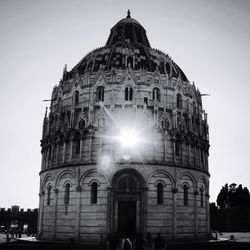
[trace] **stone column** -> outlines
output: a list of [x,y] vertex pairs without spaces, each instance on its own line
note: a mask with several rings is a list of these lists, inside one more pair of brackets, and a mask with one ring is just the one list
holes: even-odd
[[112,232],[112,216],[113,210],[112,203],[113,205],[112,198],[112,189],[113,188],[109,187],[107,189],[108,196],[107,197],[107,232],[110,233]]
[[191,147],[189,143],[188,145],[188,161],[190,167],[191,165]]
[[164,159],[166,163],[167,161],[167,137],[166,139],[167,135],[165,133],[164,138]]
[[91,157],[92,147],[92,142],[93,138],[92,135],[90,135],[89,140],[89,148],[88,161],[91,161]]
[[72,161],[73,151],[73,138],[71,138],[70,143],[70,158],[69,156],[70,159],[70,163]]
[[99,139],[99,154],[102,155],[102,149],[103,139],[101,136]]
[[183,156],[184,150],[184,146],[181,140],[180,145],[180,153],[181,161],[180,161],[182,165],[184,162]]
[[198,214],[197,207],[198,206],[197,201],[198,191],[194,191],[194,216],[195,232],[195,238],[198,238],[198,216],[197,212]]
[[208,162],[208,154],[206,151],[205,156],[205,166],[207,172],[209,167]]
[[203,170],[205,170],[204,157],[204,153],[202,149],[201,150],[201,165]]
[[54,144],[53,143],[51,147],[50,151],[51,149],[51,155],[50,153],[51,157],[51,166],[55,165],[54,164]]
[[194,167],[198,166],[197,165],[197,159],[196,155],[197,149],[196,151],[196,146],[194,144]]
[[157,125],[157,111],[158,111],[157,107],[154,107],[153,118],[154,116],[154,125]]
[[174,165],[176,162],[176,158],[175,145],[175,140],[172,140],[173,150],[173,159]]
[[45,164],[45,168],[46,170],[49,166],[49,149],[47,146],[46,151],[46,155]]
[[117,229],[116,226],[116,215],[117,217],[116,213],[115,208],[116,210],[116,204],[115,197],[114,190],[111,186],[110,191],[110,228],[112,232],[116,230]]
[[210,233],[210,212],[209,199],[210,197],[208,193],[204,196],[206,196],[206,214],[207,228],[207,233]]
[[79,158],[81,162],[82,160],[82,155],[83,143],[83,139],[81,134],[80,137],[80,149]]
[[80,229],[81,213],[81,187],[79,184],[76,189],[77,195],[76,213],[76,219],[75,223],[76,221],[75,230],[76,234],[75,237],[76,241],[80,241]]
[[39,238],[42,237],[43,231],[43,225],[44,209],[44,200],[45,192],[43,191],[39,194],[40,200],[40,204],[39,209],[40,207],[39,213],[38,229],[39,228],[38,230],[39,236],[38,235]]
[[157,145],[157,140],[155,135],[154,138],[154,153],[153,158],[155,162],[157,159],[156,155]]
[[172,195],[173,199],[173,200],[172,204],[173,202],[172,206],[173,204],[172,210],[173,208],[172,212],[173,210],[173,231],[172,229],[173,233],[173,238],[176,238],[177,234],[177,225],[176,210],[176,197],[178,190],[177,188],[173,188],[172,190],[173,196]]
[[200,148],[198,149],[199,153],[199,168],[202,168],[203,164],[202,166],[201,156],[202,152]]
[[55,188],[54,191],[54,198],[55,200],[54,205],[54,209],[53,224],[53,239],[56,239],[56,234],[57,230],[56,232],[57,222],[57,212],[58,196],[58,189]]
[[60,146],[58,142],[56,145],[56,161],[55,159],[56,166],[58,164],[59,154],[60,150],[59,149]]
[[148,189],[146,186],[144,189],[143,187],[142,200],[142,205],[141,207],[143,211],[142,212],[142,225],[143,233],[146,234],[147,232],[148,225],[147,220],[148,222],[147,217],[148,213],[147,212],[148,209],[147,205],[148,207],[147,199]]
[[41,168],[42,170],[45,169],[46,165],[45,167],[45,152],[46,151],[42,150],[42,155],[41,164]]
[[64,140],[63,145],[62,158],[62,162],[65,163],[65,159],[66,147],[66,143]]

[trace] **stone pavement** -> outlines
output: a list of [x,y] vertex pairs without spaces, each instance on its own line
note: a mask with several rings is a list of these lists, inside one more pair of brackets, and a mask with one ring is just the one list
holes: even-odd
[[[189,250],[187,249],[196,250],[229,250],[233,249],[241,250],[241,249],[245,250],[250,249],[250,232],[248,233],[220,233],[218,239],[218,240],[203,241],[173,242],[168,242],[167,250],[184,250],[182,249]],[[27,237],[26,235],[22,234],[22,240],[19,241],[15,239],[10,244],[3,244],[6,242],[6,238],[5,234],[0,234],[0,249],[2,250],[6,249],[23,250],[33,249],[40,250],[46,250],[50,249],[57,250],[62,250],[66,249],[75,250],[110,250],[103,246],[97,245],[89,245],[73,243],[61,243],[38,241],[33,237]],[[231,235],[234,235],[234,240],[229,240]],[[144,250],[148,250],[150,249],[144,248]],[[118,247],[117,250],[121,250]],[[155,250],[154,249],[149,250]]]
[[[0,243],[5,243],[6,241],[6,234],[0,233]],[[10,241],[12,242],[17,240],[19,238],[15,239],[17,238],[11,239],[11,235],[9,233]],[[28,236],[26,234],[22,234],[22,238],[24,238]]]

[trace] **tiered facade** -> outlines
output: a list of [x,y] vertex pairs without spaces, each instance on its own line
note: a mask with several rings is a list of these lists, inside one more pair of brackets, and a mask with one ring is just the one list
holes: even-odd
[[195,86],[189,82],[185,75],[169,56],[158,50],[151,48],[144,28],[128,13],[127,17],[118,22],[111,30],[106,46],[94,50],[87,55],[69,72],[65,66],[62,80],[53,90],[49,114],[45,115],[41,142],[42,152],[42,168],[40,174],[40,203],[38,232],[41,239],[71,240],[80,241],[95,241],[104,238],[108,233],[117,232],[121,234],[138,232],[155,234],[159,232],[165,237],[169,239],[206,237],[209,232],[209,210],[208,133],[207,116],[202,108],[201,95]]

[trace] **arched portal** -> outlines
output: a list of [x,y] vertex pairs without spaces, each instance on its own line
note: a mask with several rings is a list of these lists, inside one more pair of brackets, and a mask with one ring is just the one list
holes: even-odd
[[144,186],[145,182],[141,175],[137,171],[130,169],[124,169],[126,170],[118,171],[114,176],[112,182],[113,189],[112,194],[113,201],[111,207],[112,205],[111,220],[111,231],[116,232],[121,235],[133,235],[139,232],[143,232],[144,226],[145,217],[144,210],[145,199]]

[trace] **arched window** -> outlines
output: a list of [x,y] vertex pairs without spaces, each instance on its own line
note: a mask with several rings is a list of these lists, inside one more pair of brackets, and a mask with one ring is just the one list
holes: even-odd
[[48,186],[47,193],[47,205],[49,206],[50,205],[51,197],[51,186]]
[[74,93],[74,104],[76,107],[79,103],[79,92],[77,89]]
[[97,123],[99,128],[100,126],[101,128],[105,127],[105,119],[104,118],[99,118],[101,119],[98,119]]
[[158,183],[157,186],[157,204],[163,204],[163,184],[162,183]]
[[130,176],[126,176],[124,177],[120,180],[118,184],[118,188],[119,192],[124,193],[131,193],[136,192],[136,183],[134,179]]
[[93,182],[91,185],[91,204],[96,204],[97,202],[97,193],[98,189],[97,191],[98,186],[96,182]]
[[168,120],[166,119],[162,119],[161,122],[161,128],[164,130],[168,130],[170,125]]
[[81,140],[80,135],[79,133],[76,133],[75,136],[74,140],[75,138],[74,142],[75,140],[75,153],[78,154],[80,153],[80,144]]
[[166,121],[165,120],[161,120],[161,128],[164,129],[166,128]]
[[175,154],[176,156],[180,156],[180,143],[178,139],[175,141]]
[[200,149],[201,162],[201,166],[203,169],[204,165],[204,158],[203,151],[204,150]]
[[48,159],[51,160],[52,156],[52,150],[51,145],[48,149]]
[[200,204],[202,208],[204,205],[204,201],[203,190],[201,187],[200,192]]
[[97,89],[97,93],[96,100],[102,102],[104,101],[104,87],[103,86],[99,86]]
[[125,101],[129,100],[128,99],[128,87],[126,87],[125,90]]
[[133,67],[133,59],[130,55],[127,60],[127,66],[129,67]]
[[125,90],[125,101],[132,101],[133,99],[133,88],[131,87],[126,87]]
[[79,129],[84,129],[86,124],[85,125],[85,120],[83,119],[81,119],[78,124]]
[[154,88],[153,91],[153,100],[156,101],[160,101],[160,90],[158,88]]
[[183,195],[184,205],[188,205],[188,187],[189,186],[185,185],[183,187]]
[[69,204],[70,196],[70,185],[68,182],[65,186],[64,195],[64,204],[67,205]]
[[178,93],[177,96],[177,101],[176,99],[177,103],[177,108],[180,109],[182,108],[182,98],[181,94]]

